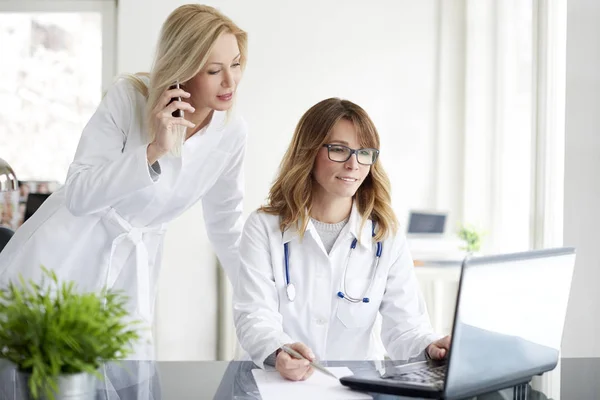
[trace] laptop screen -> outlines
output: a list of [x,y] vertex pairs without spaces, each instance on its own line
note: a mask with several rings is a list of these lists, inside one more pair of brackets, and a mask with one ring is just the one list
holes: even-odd
[[558,360],[575,259],[574,249],[552,249],[509,255],[477,258],[465,261],[461,279],[445,388],[446,397],[467,397],[474,393],[498,389],[527,381],[534,375],[553,369]]

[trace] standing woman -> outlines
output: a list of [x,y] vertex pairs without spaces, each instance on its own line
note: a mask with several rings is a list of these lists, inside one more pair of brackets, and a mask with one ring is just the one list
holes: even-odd
[[[119,79],[108,92],[84,129],[64,186],[48,198],[38,211],[17,231],[0,256],[0,284],[5,285],[20,275],[38,281],[42,278],[40,264],[55,271],[60,280],[75,280],[81,290],[99,290],[104,287],[126,291],[130,298],[128,308],[133,317],[151,326],[165,230],[167,224],[201,200],[208,235],[229,278],[233,281],[238,269],[238,248],[242,225],[243,163],[247,131],[245,121],[229,113],[247,60],[247,34],[223,14],[208,6],[189,4],[175,9],[163,24],[152,72]],[[142,340],[131,358],[149,359],[154,356],[152,341]],[[176,81],[180,84],[180,89],[169,89]],[[176,116],[179,109],[184,116]]]
[[279,174],[270,191],[268,203],[249,217],[244,228],[240,246],[241,266],[234,296],[234,315],[238,337],[242,346],[258,366],[273,365],[286,379],[305,380],[313,371],[306,360],[293,359],[280,349],[284,343],[310,359],[335,360],[382,360],[384,356],[379,350],[373,328],[378,311],[383,317],[381,338],[389,356],[398,361],[424,355],[438,359],[445,357],[449,344],[449,337],[442,338],[433,332],[419,288],[405,237],[397,232],[398,224],[391,206],[390,183],[378,157],[380,149],[379,137],[373,122],[362,108],[349,101],[331,98],[314,105],[301,118],[281,165]]

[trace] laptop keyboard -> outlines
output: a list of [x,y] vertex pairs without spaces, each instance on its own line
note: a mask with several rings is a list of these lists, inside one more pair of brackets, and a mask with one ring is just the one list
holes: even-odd
[[430,386],[439,388],[443,387],[447,368],[447,363],[444,361],[432,361],[430,360],[405,364],[385,369],[385,372],[381,376],[381,378],[394,380],[399,383],[404,382],[414,384]]
[[446,369],[446,365],[441,365],[443,366],[425,368],[414,371],[407,372],[398,374],[394,376],[395,379],[403,381],[419,383],[428,384],[438,384],[443,383],[445,379]]

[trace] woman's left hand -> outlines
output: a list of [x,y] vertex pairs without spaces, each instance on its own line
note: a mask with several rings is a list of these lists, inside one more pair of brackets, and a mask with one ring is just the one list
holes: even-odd
[[451,340],[451,336],[448,335],[430,344],[426,349],[427,354],[431,359],[436,360],[441,360],[446,358],[450,347]]

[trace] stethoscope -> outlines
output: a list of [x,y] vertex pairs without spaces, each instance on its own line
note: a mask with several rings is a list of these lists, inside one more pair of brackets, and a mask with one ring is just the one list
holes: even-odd
[[[361,297],[356,298],[349,295],[346,291],[345,282],[346,284],[346,275],[350,259],[353,251],[356,247],[358,239],[354,238],[351,244],[349,253],[345,263],[344,272],[341,285],[341,290],[337,292],[337,297],[344,299],[352,303],[358,303],[360,302],[367,303],[371,300],[367,296],[371,289],[377,270],[383,247],[379,240],[376,244],[377,248],[375,256],[374,265],[372,269],[369,285],[363,293]],[[296,292],[294,284],[290,282],[289,269],[289,241],[284,244],[284,258],[286,287],[286,294],[289,301],[293,302],[296,296]],[[373,223],[372,237],[375,237],[375,224]]]

